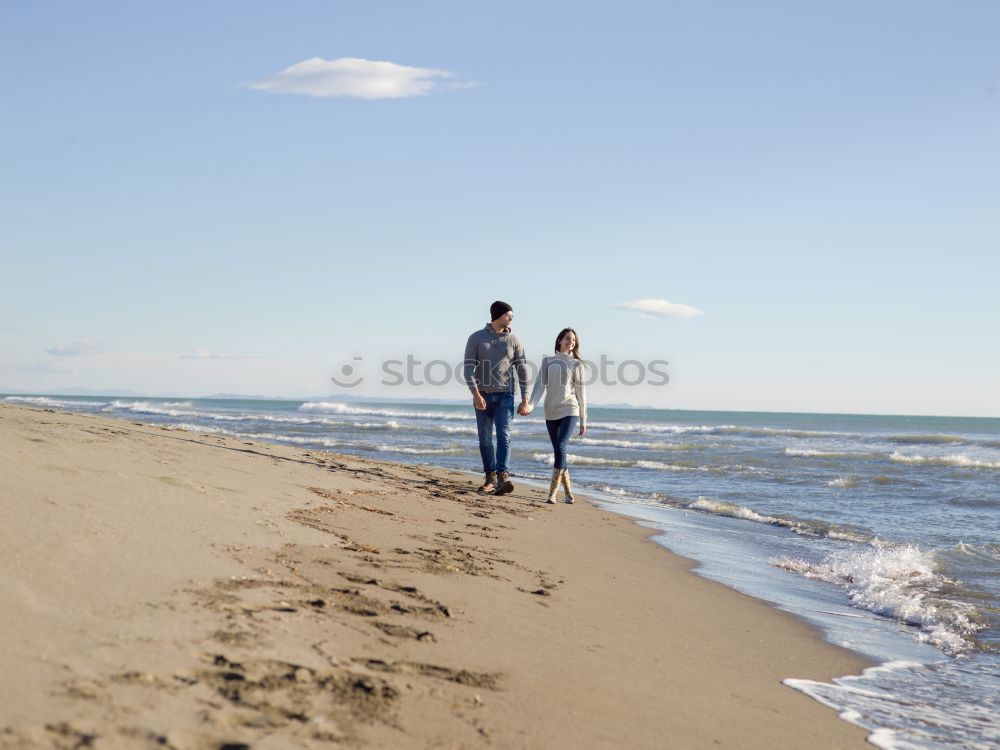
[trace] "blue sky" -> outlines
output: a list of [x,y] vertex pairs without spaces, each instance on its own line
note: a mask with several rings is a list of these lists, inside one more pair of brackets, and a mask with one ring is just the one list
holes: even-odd
[[[378,362],[387,357],[458,360],[467,334],[485,323],[491,300],[509,300],[530,358],[541,358],[562,325],[574,325],[588,358],[669,360],[669,387],[595,387],[594,400],[685,408],[947,414],[1000,416],[999,278],[1000,274],[1000,6],[993,2],[689,3],[368,3],[135,3],[7,2],[0,7],[4,115],[0,135],[0,256],[0,391],[52,392],[71,387],[196,395],[220,391],[295,396],[336,392],[328,377],[357,355],[367,378],[357,393],[463,398],[461,386],[383,389],[377,384]],[[425,94],[387,98],[303,95],[253,87],[313,57],[330,63],[348,58],[440,72]],[[614,306],[638,299],[668,300],[704,311],[694,318],[646,317]]]

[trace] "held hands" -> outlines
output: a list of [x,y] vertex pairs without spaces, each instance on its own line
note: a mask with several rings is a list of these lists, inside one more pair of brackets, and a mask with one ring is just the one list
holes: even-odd
[[[482,395],[478,392],[473,394],[473,404],[475,409],[481,411],[486,410],[486,402]],[[528,415],[532,410],[527,398],[523,398],[517,409],[517,413],[523,416]]]

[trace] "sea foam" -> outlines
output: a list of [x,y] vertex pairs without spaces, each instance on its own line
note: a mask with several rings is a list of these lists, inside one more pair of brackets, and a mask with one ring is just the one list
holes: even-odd
[[583,445],[587,445],[601,447],[613,447],[629,449],[658,450],[688,450],[698,447],[688,443],[678,443],[635,441],[616,439],[590,438],[584,437],[574,437],[573,442]]
[[178,423],[154,423],[150,426],[172,429],[184,430],[192,432],[208,434],[215,434],[241,437],[240,433],[229,430],[219,427],[182,422]]
[[856,542],[867,542],[873,539],[872,533],[818,520],[794,518],[763,513],[738,504],[714,499],[706,496],[700,496],[694,500],[667,501],[663,503],[669,505],[686,509],[786,528],[802,536],[828,538]]
[[47,397],[25,396],[6,396],[3,401],[29,404],[39,406],[60,408],[65,407],[79,406],[100,407],[106,404],[103,402],[75,401],[77,400],[58,399]]
[[299,407],[299,411],[367,416],[376,416],[424,419],[457,420],[472,420],[476,418],[474,414],[456,412],[408,411],[386,409],[368,408],[353,406],[339,402],[305,402]]
[[[600,467],[629,467],[650,470],[676,472],[708,472],[724,474],[729,473],[762,473],[760,469],[754,467],[742,465],[696,466],[683,465],[650,460],[615,459],[567,454],[568,462],[572,464]],[[540,463],[554,464],[554,453],[547,453],[537,452],[532,455],[533,460]]]
[[853,488],[858,485],[858,481],[856,477],[850,476],[841,476],[827,482],[827,486],[842,488]]
[[801,449],[785,448],[785,455],[796,457],[844,458],[857,458],[867,454],[853,452],[835,451],[812,449]]
[[932,465],[965,468],[1000,469],[1000,462],[993,462],[969,458],[963,454],[942,456],[904,455],[895,450],[889,457],[894,462],[916,465]]
[[[567,454],[568,463],[576,464],[598,466],[632,466],[637,462],[626,460],[612,459],[608,459]],[[554,464],[554,453],[533,453],[533,460],[539,463],[546,463],[550,465]]]
[[886,441],[902,444],[949,444],[971,442],[962,436],[946,434],[929,434],[891,435],[885,438]]
[[835,551],[818,563],[792,558],[771,559],[771,565],[811,578],[838,585],[845,589],[853,606],[882,615],[919,628],[918,640],[930,643],[948,654],[958,654],[975,647],[975,634],[985,626],[982,618],[973,605],[942,596],[942,590],[957,590],[959,583],[938,572],[933,554],[909,544],[890,544],[876,540],[864,547]]
[[844,436],[848,433],[763,427],[757,427],[734,425],[676,425],[641,422],[619,422],[593,421],[587,426],[610,431],[647,433],[652,434],[660,433],[700,435],[723,435],[727,434],[755,436],[825,437]]
[[207,416],[200,412],[192,410],[189,406],[185,408],[175,408],[166,404],[156,404],[146,401],[132,401],[114,400],[102,408],[102,411],[125,411],[135,413],[177,417],[186,416]]
[[[866,669],[859,675],[836,678],[830,683],[801,679],[784,679],[783,683],[838,711],[842,719],[871,731],[867,741],[884,750],[911,750],[935,748],[966,748],[974,750],[1000,746],[1000,681],[992,664],[976,657],[960,657],[930,664],[907,661],[894,661]],[[977,701],[964,700],[960,691],[942,690],[942,685],[961,685],[981,698]]]
[[727,516],[771,525],[792,526],[794,522],[776,517],[758,513],[749,508],[740,505],[712,499],[708,497],[700,496],[686,506],[688,509],[705,511],[715,515]]

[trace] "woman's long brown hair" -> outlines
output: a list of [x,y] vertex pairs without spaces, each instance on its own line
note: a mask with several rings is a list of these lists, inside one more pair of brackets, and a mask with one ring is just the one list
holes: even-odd
[[573,333],[575,337],[575,343],[571,353],[575,359],[580,360],[579,349],[580,340],[578,335],[574,329],[568,327],[561,330],[556,339],[554,350],[556,353],[560,353],[560,342],[567,333]]

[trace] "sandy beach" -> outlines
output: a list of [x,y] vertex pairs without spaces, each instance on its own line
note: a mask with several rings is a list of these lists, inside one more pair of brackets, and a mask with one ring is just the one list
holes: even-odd
[[503,499],[475,494],[478,477],[444,469],[411,466],[56,411],[0,404],[0,480],[3,568],[0,577],[0,748],[316,748],[338,746],[393,748],[843,748],[864,746],[865,731],[840,720],[833,711],[781,684],[783,678],[831,679],[869,666],[861,657],[822,641],[817,632],[796,618],[690,572],[691,563],[646,540],[649,531],[587,502],[547,506],[542,492],[523,485]]

